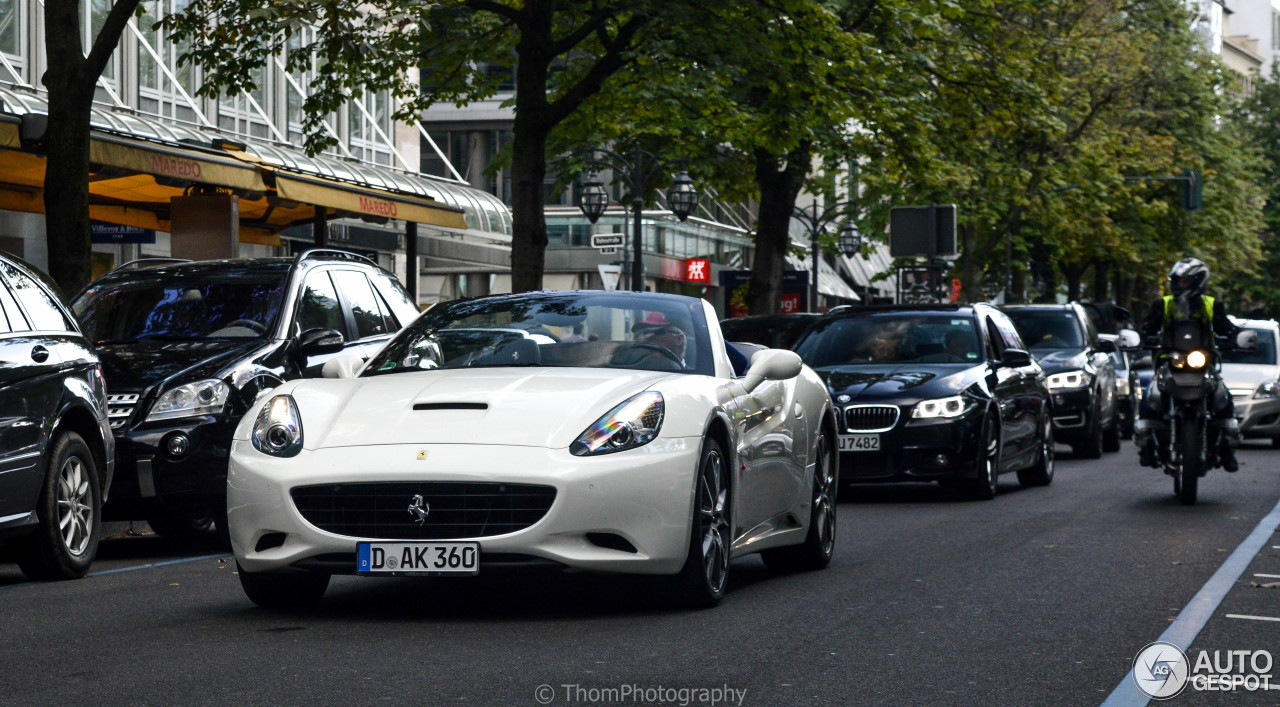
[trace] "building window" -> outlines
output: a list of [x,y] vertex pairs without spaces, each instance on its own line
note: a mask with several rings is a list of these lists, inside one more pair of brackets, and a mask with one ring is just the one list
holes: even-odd
[[[349,148],[356,158],[372,164],[392,165],[392,153],[387,143],[392,134],[392,116],[391,100],[387,90],[365,94],[360,98],[352,101],[348,108]],[[360,105],[364,105],[365,111],[360,110]]]
[[0,79],[17,83],[26,83],[23,77],[25,73],[25,63],[26,29],[21,5],[15,0],[0,0],[0,52],[3,52],[5,59],[17,75],[12,74],[0,64]]
[[[194,124],[198,119],[192,105],[196,100],[194,94],[198,87],[200,78],[198,70],[191,62],[178,66],[178,58],[189,47],[189,42],[176,43],[169,40],[162,31],[151,29],[163,16],[184,10],[190,0],[145,0],[141,5],[144,14],[137,21],[144,43],[140,41],[138,47],[138,108],[141,112]],[[95,0],[95,6],[105,0]],[[183,96],[184,90],[189,100]]]
[[[233,96],[222,96],[218,103],[218,127],[225,132],[247,137],[268,139],[272,137],[270,128],[262,113],[271,116],[273,107],[269,98],[273,94],[270,84],[270,79],[273,74],[260,67],[254,71],[254,82],[257,88],[247,96],[243,94]],[[258,112],[249,100],[250,95],[262,112]]]

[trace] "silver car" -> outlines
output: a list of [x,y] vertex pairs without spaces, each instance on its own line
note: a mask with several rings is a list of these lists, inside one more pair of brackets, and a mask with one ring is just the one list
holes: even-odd
[[1258,345],[1255,351],[1228,351],[1223,354],[1222,377],[1232,395],[1242,434],[1245,438],[1271,438],[1273,446],[1280,447],[1280,363],[1277,359],[1277,343],[1280,339],[1280,327],[1275,320],[1259,320],[1237,319],[1231,319],[1237,326],[1258,332]]

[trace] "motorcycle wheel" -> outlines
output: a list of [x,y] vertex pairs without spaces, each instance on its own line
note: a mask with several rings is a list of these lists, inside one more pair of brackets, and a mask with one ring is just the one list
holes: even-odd
[[1198,485],[1202,462],[1204,439],[1204,430],[1199,420],[1195,418],[1183,418],[1178,421],[1179,430],[1178,439],[1181,446],[1182,460],[1175,485],[1181,505],[1187,506],[1196,504]]

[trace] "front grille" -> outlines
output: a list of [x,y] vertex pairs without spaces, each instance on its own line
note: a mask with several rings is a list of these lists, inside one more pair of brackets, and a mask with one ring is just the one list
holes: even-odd
[[881,432],[890,430],[896,425],[901,411],[897,406],[885,405],[862,405],[845,408],[844,414],[846,429],[850,432]]
[[139,394],[108,394],[107,399],[107,404],[110,427],[114,430],[124,427],[129,423],[139,399]]
[[554,487],[535,485],[480,482],[378,482],[319,485],[293,488],[290,493],[296,508],[309,523],[322,530],[339,535],[364,538],[416,540],[441,540],[488,537],[514,532],[530,527],[547,513],[556,495]]

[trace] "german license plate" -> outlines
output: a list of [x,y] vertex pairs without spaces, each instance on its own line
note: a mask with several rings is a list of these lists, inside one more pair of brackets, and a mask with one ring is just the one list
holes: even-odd
[[479,543],[473,542],[358,542],[357,561],[357,574],[431,575],[444,574],[478,574]]
[[839,447],[840,451],[856,452],[871,451],[880,451],[880,435],[876,434],[865,434],[863,435],[857,435],[841,436],[839,439]]

